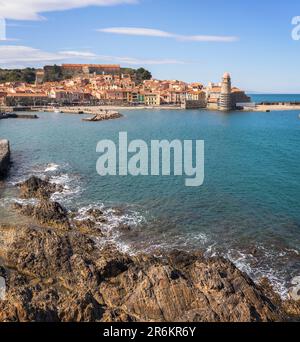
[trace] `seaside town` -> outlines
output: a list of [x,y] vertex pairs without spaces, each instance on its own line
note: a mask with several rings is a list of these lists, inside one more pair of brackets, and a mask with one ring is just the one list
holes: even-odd
[[65,77],[58,81],[48,81],[46,75],[51,67],[47,66],[42,69],[35,70],[35,82],[31,83],[18,81],[10,82],[1,82],[0,87],[0,111],[4,112],[14,107],[50,107],[55,108],[65,106],[103,106],[160,107],[191,109],[204,108],[226,111],[237,109],[243,109],[243,104],[250,104],[250,98],[241,90],[231,85],[231,77],[229,73],[225,73],[220,83],[210,83],[206,86],[201,83],[188,83],[177,80],[154,80],[149,72],[146,79],[138,79],[135,73],[128,73],[119,65],[70,64],[65,64],[61,66],[56,66]]

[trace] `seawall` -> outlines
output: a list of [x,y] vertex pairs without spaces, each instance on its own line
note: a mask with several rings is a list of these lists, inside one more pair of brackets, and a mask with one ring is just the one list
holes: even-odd
[[38,119],[38,116],[36,115],[28,114],[24,114],[8,113],[0,113],[0,119],[11,119],[9,118],[18,119]]
[[7,174],[9,170],[10,164],[10,150],[9,141],[7,140],[0,140],[0,180],[1,180],[6,177]]

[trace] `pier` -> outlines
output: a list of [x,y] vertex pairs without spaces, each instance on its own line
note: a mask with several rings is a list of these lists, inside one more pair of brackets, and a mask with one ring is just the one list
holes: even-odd
[[0,180],[4,179],[6,177],[9,170],[10,164],[10,150],[9,141],[7,140],[0,140]]
[[0,113],[0,120],[3,119],[12,119],[38,119],[38,117],[37,115],[25,114],[8,113],[7,113]]
[[263,102],[259,103],[256,103],[254,110],[255,111],[262,111],[266,112],[275,111],[283,111],[300,110],[300,102]]

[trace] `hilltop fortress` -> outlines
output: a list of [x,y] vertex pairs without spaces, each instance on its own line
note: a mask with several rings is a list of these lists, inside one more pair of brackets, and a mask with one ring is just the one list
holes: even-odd
[[[214,110],[227,111],[239,109],[243,103],[250,103],[250,98],[241,90],[232,86],[230,74],[226,72],[219,84],[209,83],[206,87],[201,83],[188,83],[177,80],[159,80],[151,78],[151,73],[144,69],[139,69],[144,77],[137,79],[136,74],[130,73],[128,69],[121,68],[120,65],[84,64],[64,64],[60,66],[49,66],[36,70],[36,79],[35,84],[20,82],[8,82],[0,84],[0,106],[20,107],[30,106],[34,107],[49,106],[87,106],[105,105],[112,106],[142,106],[149,107],[170,106],[188,109],[206,108]],[[47,81],[46,73],[49,73],[55,78],[56,74],[63,73],[64,79],[57,81]]]

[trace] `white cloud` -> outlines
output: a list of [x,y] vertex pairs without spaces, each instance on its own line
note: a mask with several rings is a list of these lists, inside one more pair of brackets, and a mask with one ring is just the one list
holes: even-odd
[[89,58],[93,58],[97,55],[87,52],[71,51],[63,51],[55,53],[47,52],[37,49],[25,46],[8,46],[0,45],[0,65],[8,66],[28,65],[41,64],[49,62],[57,62],[65,60],[65,59],[80,58],[84,59]]
[[122,4],[133,4],[138,3],[139,0],[46,0],[0,0],[0,15],[2,18],[18,20],[39,20],[44,18],[39,14],[41,13],[53,11],[61,11],[70,9],[75,8],[81,8],[89,6],[112,6]]
[[233,42],[238,40],[238,37],[232,36],[226,36],[204,35],[181,35],[160,30],[154,29],[144,28],[122,27],[113,27],[109,28],[99,29],[96,31],[100,32],[123,35],[140,36],[170,38],[182,41],[205,42]]
[[130,57],[111,56],[103,55],[97,55],[91,52],[81,51],[70,51],[48,52],[25,46],[0,45],[0,67],[5,67],[9,68],[29,66],[41,66],[48,63],[60,63],[69,60],[74,60],[76,63],[80,58],[80,61],[88,61],[91,63],[97,63],[101,62],[106,63],[118,63],[124,65],[153,65],[176,64],[184,64],[184,62],[172,59],[141,59]]
[[71,57],[88,58],[93,58],[97,57],[94,53],[88,52],[72,51],[64,51],[60,52],[60,54],[65,56],[66,57]]

